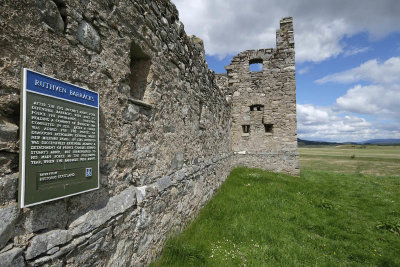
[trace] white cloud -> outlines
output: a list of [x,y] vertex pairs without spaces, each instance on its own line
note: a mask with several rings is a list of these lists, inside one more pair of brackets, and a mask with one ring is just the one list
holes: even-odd
[[354,48],[348,48],[345,52],[344,50],[343,56],[346,57],[352,56],[366,52],[370,50],[370,48],[368,47],[356,47]]
[[276,0],[249,0],[245,1],[237,0],[199,0],[195,1],[181,0],[173,0],[180,13],[180,19],[184,23],[187,33],[196,35],[204,40],[206,53],[210,55],[216,55],[222,58],[228,55],[232,55],[247,49],[267,48],[275,46],[275,31],[279,26],[279,19],[286,16],[294,16],[294,21],[296,48],[296,58],[297,62],[309,61],[318,62],[347,52],[345,45],[340,43],[341,39],[345,36],[350,36],[360,32],[367,31],[372,39],[377,39],[383,37],[392,32],[399,31],[400,19],[400,5],[398,0],[338,0],[332,1],[310,0],[288,0],[284,1]]
[[305,67],[304,67],[298,70],[298,74],[302,75],[308,73],[310,71],[311,67],[309,66]]
[[400,127],[393,127],[393,123],[389,128],[387,124],[375,124],[370,122],[363,118],[357,116],[343,115],[339,112],[335,112],[331,107],[320,107],[312,105],[304,105],[298,104],[297,107],[298,131],[298,137],[307,140],[320,140],[340,142],[361,141],[378,138],[400,138]]
[[312,105],[302,105],[298,104],[297,107],[297,115],[299,120],[301,120],[302,124],[305,125],[317,125],[322,124],[330,119],[331,116],[329,114],[329,109],[318,108]]
[[[312,105],[297,105],[298,123],[298,133],[300,138],[311,140],[346,141],[359,141],[380,138],[400,138],[400,85],[394,81],[398,79],[394,70],[399,62],[399,58],[392,58],[382,64],[378,64],[376,60],[369,61],[356,68],[337,74],[330,75],[321,79],[320,83],[331,81],[336,82],[350,82],[362,80],[377,82],[381,83],[366,85],[356,85],[348,90],[344,95],[336,99],[336,104],[328,107],[320,107]],[[362,118],[357,115],[347,115],[349,114],[365,114],[368,119]]]
[[[319,62],[329,58],[338,56],[339,54],[343,52],[344,46],[339,43],[342,36],[346,33],[347,29],[345,21],[342,19],[331,21],[328,22],[320,20],[314,20],[314,23],[310,26],[309,22],[299,22],[299,25],[295,29],[296,62],[301,62],[308,61]],[[300,30],[300,34],[296,34],[296,29]]]
[[332,74],[324,77],[320,79],[316,80],[316,83],[321,84],[329,82],[350,83],[360,81],[367,81],[375,83],[382,83],[386,84],[395,82],[400,80],[400,57],[393,57],[382,63],[379,63],[376,59],[370,60],[366,62],[355,68],[342,72]]
[[356,86],[348,90],[344,96],[339,97],[336,101],[337,105],[340,109],[344,111],[353,112],[361,114],[366,114],[387,115],[392,116],[396,118],[400,118],[400,85],[388,85],[384,86],[380,85],[370,85],[366,86],[356,85]]
[[393,57],[380,64],[375,58],[366,62],[355,68],[343,72],[331,74],[315,81],[319,84],[330,82],[343,83],[350,83],[364,81],[372,83],[368,85],[358,84],[348,90],[346,94],[336,99],[336,104],[335,109],[344,112],[351,112],[361,114],[373,114],[378,115],[383,118],[393,118],[399,121],[400,115],[400,57]]

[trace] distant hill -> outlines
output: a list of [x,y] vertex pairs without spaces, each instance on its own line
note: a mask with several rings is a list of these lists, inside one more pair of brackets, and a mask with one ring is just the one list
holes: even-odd
[[315,141],[303,140],[298,138],[297,141],[298,141],[298,145],[299,147],[312,146],[333,146],[342,145],[342,143],[330,142],[319,141]]
[[360,143],[364,144],[372,144],[383,145],[396,144],[400,144],[400,139],[373,139],[369,140],[366,141]]
[[297,140],[298,142],[298,146],[300,147],[313,146],[327,146],[348,145],[369,145],[367,144],[374,145],[400,145],[400,139],[373,139],[361,142],[345,142],[341,143],[335,142],[315,141],[305,140],[298,138]]

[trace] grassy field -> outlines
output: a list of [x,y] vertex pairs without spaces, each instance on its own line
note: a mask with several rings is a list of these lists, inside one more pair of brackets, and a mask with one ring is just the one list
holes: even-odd
[[335,147],[299,148],[301,170],[316,170],[331,171],[345,173],[372,175],[381,176],[395,175],[400,176],[400,146],[376,146],[354,145],[342,145]]
[[[300,149],[301,157],[301,177],[297,178],[281,174],[276,174],[254,169],[242,168],[235,169],[210,202],[202,210],[198,218],[190,224],[181,235],[170,238],[165,247],[162,257],[151,266],[400,266],[400,178],[396,172],[400,147],[376,147],[362,148],[342,147],[334,148],[326,148]],[[371,164],[379,161],[378,169]]]

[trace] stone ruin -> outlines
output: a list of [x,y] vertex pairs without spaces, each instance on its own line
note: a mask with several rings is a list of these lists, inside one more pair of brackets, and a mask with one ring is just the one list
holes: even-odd
[[[240,165],[299,175],[296,126],[294,43],[291,18],[284,18],[278,31],[276,48],[245,51],[234,57],[225,74],[215,74],[207,66],[203,44],[199,38],[186,35],[175,6],[167,0],[124,1],[120,0],[2,0],[0,6],[0,266],[46,265],[51,266],[139,266],[148,264],[158,256],[169,234],[183,229],[213,195],[234,167]],[[95,191],[23,209],[17,209],[19,153],[19,132],[21,71],[24,67],[97,91],[100,96],[100,189]],[[262,64],[263,71],[249,71],[249,64]]]
[[[231,117],[232,151],[235,155],[234,159],[235,165],[240,165],[299,175],[297,144],[296,96],[294,40],[292,18],[285,18],[280,21],[280,28],[276,34],[276,49],[270,49],[248,50],[240,53],[234,57],[230,65],[226,66],[227,75],[217,75],[219,87],[229,97],[231,104]],[[250,70],[251,64],[259,64],[261,70],[255,71]]]

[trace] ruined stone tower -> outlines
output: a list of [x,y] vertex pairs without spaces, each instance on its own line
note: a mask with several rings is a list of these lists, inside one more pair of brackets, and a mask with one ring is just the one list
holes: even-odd
[[[240,53],[234,57],[230,65],[226,66],[227,78],[219,77],[219,86],[231,97],[232,109],[232,149],[235,156],[236,165],[241,165],[295,174],[299,174],[297,146],[296,103],[295,60],[294,40],[292,18],[288,17],[280,20],[280,28],[276,34],[276,48],[253,50],[248,50]],[[250,70],[251,64],[258,64],[258,71]]]

